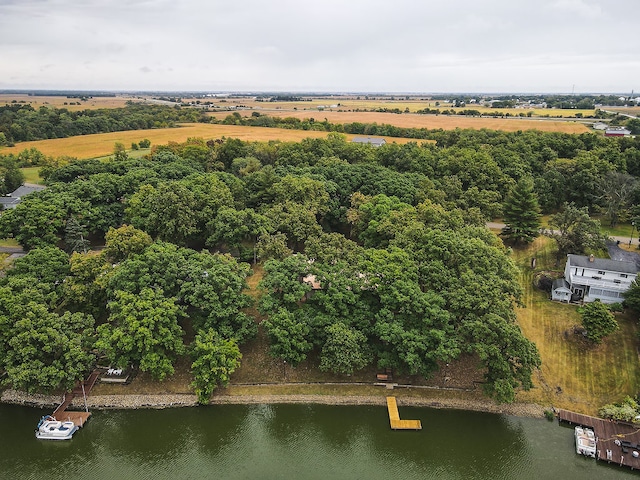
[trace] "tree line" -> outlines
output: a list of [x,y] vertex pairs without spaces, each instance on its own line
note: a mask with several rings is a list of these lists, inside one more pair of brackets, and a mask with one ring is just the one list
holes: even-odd
[[18,142],[69,137],[73,136],[131,130],[172,127],[179,122],[195,122],[208,121],[201,112],[190,109],[184,109],[159,105],[146,105],[135,103],[122,108],[104,109],[88,109],[75,111],[61,108],[43,106],[37,109],[27,104],[10,104],[0,107],[0,146],[6,145],[10,146]]

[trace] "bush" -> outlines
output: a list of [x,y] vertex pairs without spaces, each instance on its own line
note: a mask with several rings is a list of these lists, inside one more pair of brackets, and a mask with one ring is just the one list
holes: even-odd
[[544,413],[545,418],[549,421],[553,421],[555,419],[555,415],[553,411],[551,410],[545,410]]
[[614,303],[608,305],[609,310],[613,313],[619,313],[623,312],[623,304],[621,303]]
[[599,411],[599,415],[604,418],[610,418],[610,419],[628,422],[633,422],[640,412],[638,404],[633,398],[627,396],[621,403],[608,404],[602,407]]
[[543,291],[548,292],[546,293],[551,293],[552,287],[552,286],[554,279],[548,275],[546,274],[542,274],[536,278],[536,287]]

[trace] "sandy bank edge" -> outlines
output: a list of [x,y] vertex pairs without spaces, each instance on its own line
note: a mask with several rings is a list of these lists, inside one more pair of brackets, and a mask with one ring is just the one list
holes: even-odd
[[[363,405],[386,406],[385,395],[375,396],[294,395],[214,395],[211,400],[211,405],[234,404],[313,404],[336,405]],[[525,417],[543,418],[545,408],[539,405],[527,403],[497,404],[490,401],[476,401],[472,400],[415,398],[402,396],[398,398],[398,405],[404,406],[455,409],[494,413]],[[198,406],[196,395],[178,394],[162,394],[160,395],[97,395],[87,398],[87,408],[92,409],[114,409],[165,408]],[[2,403],[39,407],[56,407],[61,401],[60,396],[31,395],[13,390],[5,390],[0,398]],[[76,399],[72,405],[77,408],[84,408],[83,399]]]

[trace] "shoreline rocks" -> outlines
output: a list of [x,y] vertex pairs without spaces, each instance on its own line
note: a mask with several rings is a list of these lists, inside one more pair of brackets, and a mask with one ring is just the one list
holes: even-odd
[[[229,395],[219,394],[212,397],[210,405],[235,404],[313,404],[336,405],[369,405],[382,406],[386,405],[385,395],[375,396],[304,395]],[[508,404],[497,404],[490,401],[452,399],[433,399],[402,396],[397,398],[400,406],[407,406],[464,410],[502,414],[525,417],[544,418],[545,407],[535,404],[520,403]],[[128,395],[94,395],[87,398],[87,408],[96,410],[117,409],[133,409],[152,408],[156,409],[198,406],[197,396],[189,394],[163,394],[147,395],[132,394]],[[62,402],[61,396],[31,395],[13,390],[7,390],[1,393],[0,402],[5,403],[44,408],[49,407],[55,408]],[[84,409],[85,405],[82,398],[76,398],[71,406],[77,409]]]

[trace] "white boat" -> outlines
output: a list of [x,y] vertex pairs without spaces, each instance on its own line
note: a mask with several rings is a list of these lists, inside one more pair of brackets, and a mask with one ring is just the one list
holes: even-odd
[[596,456],[596,443],[595,436],[593,430],[586,428],[579,427],[575,427],[575,431],[576,453],[595,458]]
[[42,417],[35,432],[35,438],[49,440],[67,440],[72,438],[73,434],[80,428],[71,421],[62,422],[49,415]]

